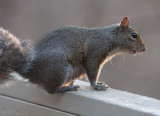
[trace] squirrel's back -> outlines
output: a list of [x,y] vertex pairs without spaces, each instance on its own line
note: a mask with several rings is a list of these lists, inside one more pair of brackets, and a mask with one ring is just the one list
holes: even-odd
[[67,47],[67,48],[78,45],[78,44],[82,46],[86,41],[85,39],[85,35],[88,34],[88,31],[85,31],[90,29],[84,28],[73,26],[63,26],[65,27],[60,27],[56,29],[54,29],[50,31],[43,36],[42,37],[35,46],[35,50],[41,50],[48,49],[50,47],[54,48],[61,47],[65,47],[63,48]]
[[[110,44],[108,40],[109,38],[108,34],[106,33],[113,30],[109,29],[106,28],[106,32],[105,33],[105,28],[91,28],[72,26],[64,26],[50,31],[43,36],[41,38],[37,43],[34,50],[39,52],[34,52],[38,54],[42,52],[50,51],[61,54],[65,54],[66,57],[70,58],[71,56],[77,59],[81,56],[87,55],[88,52],[89,54],[88,50],[90,51],[94,49],[98,49],[100,45],[101,46],[107,46],[107,44]],[[76,55],[81,55],[79,56]],[[114,27],[113,25],[112,27]],[[110,28],[109,26],[108,28]]]

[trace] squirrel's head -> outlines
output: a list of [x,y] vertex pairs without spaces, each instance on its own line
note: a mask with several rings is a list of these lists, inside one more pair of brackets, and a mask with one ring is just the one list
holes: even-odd
[[120,24],[120,25],[117,26],[116,30],[117,30],[116,32],[120,42],[122,46],[121,46],[125,53],[126,52],[127,52],[131,54],[135,54],[137,53],[144,52],[146,49],[146,47],[142,38],[139,32],[130,26],[129,27],[129,22],[128,17],[124,17]]

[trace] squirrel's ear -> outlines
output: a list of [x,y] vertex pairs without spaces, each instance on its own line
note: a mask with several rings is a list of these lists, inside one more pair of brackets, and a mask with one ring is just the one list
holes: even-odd
[[128,17],[124,17],[122,21],[121,22],[120,26],[124,27],[128,27],[129,26],[129,22]]

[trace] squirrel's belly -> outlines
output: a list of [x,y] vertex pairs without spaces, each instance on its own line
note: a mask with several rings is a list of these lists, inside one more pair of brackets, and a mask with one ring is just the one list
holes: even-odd
[[72,66],[72,68],[66,82],[63,86],[67,86],[71,84],[75,79],[82,78],[86,73],[85,72],[85,68],[83,66],[79,65],[80,66]]

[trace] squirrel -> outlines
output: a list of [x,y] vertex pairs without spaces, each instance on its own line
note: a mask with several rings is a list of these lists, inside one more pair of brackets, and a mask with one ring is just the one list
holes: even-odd
[[98,79],[101,69],[105,63],[115,56],[119,54],[124,53],[134,54],[143,52],[147,49],[139,32],[129,25],[129,21],[128,17],[124,17],[122,21],[118,23],[103,27],[91,28],[72,26],[66,26],[57,28],[50,31],[43,36],[38,41],[30,52],[31,53],[26,53],[27,49],[20,41],[19,39],[12,34],[6,30],[0,27],[0,84],[5,83],[14,78],[13,72],[14,73],[21,75],[24,79],[28,79],[32,83],[37,85],[45,90],[50,94],[63,92],[68,91],[77,91],[80,87],[77,85],[73,85],[73,80],[80,78],[85,75],[87,76],[91,86],[96,90],[105,90],[109,87],[103,82],[99,82]]

